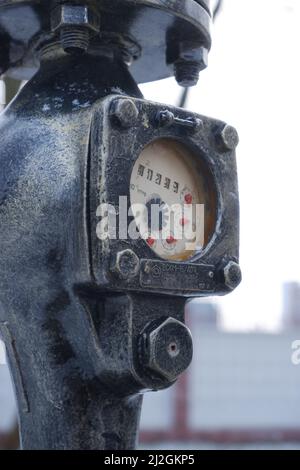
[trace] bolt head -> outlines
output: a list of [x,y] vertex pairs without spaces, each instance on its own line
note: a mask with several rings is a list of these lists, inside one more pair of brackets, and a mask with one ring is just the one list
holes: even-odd
[[175,119],[174,113],[171,112],[167,110],[163,110],[165,111],[160,111],[157,115],[157,121],[160,127],[169,127],[174,123]]
[[237,263],[236,263],[232,261],[228,263],[224,269],[224,277],[225,285],[231,290],[233,290],[241,283],[242,279],[242,275],[240,267]]
[[221,145],[223,150],[226,151],[231,151],[235,150],[239,143],[239,136],[237,131],[234,127],[229,125],[225,125],[222,129],[219,136]]
[[117,254],[111,268],[112,272],[118,275],[118,277],[125,280],[130,279],[134,277],[138,274],[140,265],[139,258],[132,250],[128,249],[117,253]]
[[208,51],[206,47],[200,47],[192,42],[184,41],[179,44],[179,51],[177,60],[182,60],[186,62],[196,62],[199,66],[199,71],[204,70],[208,65]]
[[98,15],[92,9],[87,6],[83,5],[76,5],[64,4],[60,5],[53,10],[51,16],[51,26],[52,32],[56,32],[62,28],[66,26],[77,26],[85,27],[95,32],[100,32],[100,19]]
[[139,115],[138,109],[132,99],[125,98],[120,98],[120,99],[113,101],[110,113],[113,120],[115,122],[119,125],[124,128],[129,128],[135,125],[136,122]]
[[190,364],[192,359],[193,351],[192,337],[189,329],[182,323],[175,319],[170,317],[164,321],[157,327],[145,334],[146,338],[144,343],[145,349],[145,365],[153,372],[159,375],[165,379],[170,383],[174,382],[182,372],[186,370]]

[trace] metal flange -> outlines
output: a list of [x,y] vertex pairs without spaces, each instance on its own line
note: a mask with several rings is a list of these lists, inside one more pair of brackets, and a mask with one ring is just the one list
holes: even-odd
[[[93,53],[104,44],[123,47],[127,61],[131,62],[131,72],[135,80],[139,83],[148,82],[168,77],[176,73],[176,66],[181,82],[185,85],[186,75],[182,70],[182,61],[190,62],[190,69],[194,70],[194,75],[206,66],[203,60],[203,50],[207,52],[211,48],[209,0],[78,0],[68,3],[83,4],[94,10],[100,17],[100,32],[94,35],[90,46]],[[55,33],[51,28],[51,13],[56,6],[63,2],[56,0],[0,0],[0,74],[4,73],[15,78],[24,79],[30,79],[39,67],[39,57],[37,53],[37,46],[44,42],[55,40]]]

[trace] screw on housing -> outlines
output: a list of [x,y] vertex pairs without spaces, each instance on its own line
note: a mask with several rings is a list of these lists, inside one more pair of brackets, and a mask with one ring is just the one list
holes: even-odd
[[230,261],[225,267],[223,272],[225,285],[231,290],[233,290],[241,283],[242,279],[242,274],[240,266],[235,262],[234,261]]
[[159,126],[162,127],[169,127],[173,125],[173,124],[195,130],[197,130],[201,129],[203,125],[203,121],[201,119],[193,117],[187,118],[181,118],[177,116],[176,116],[171,112],[167,110],[163,110],[165,111],[159,111],[159,112],[156,117],[156,121]]
[[147,331],[142,334],[142,364],[146,367],[153,373],[157,374],[165,378],[171,383],[175,381],[181,373],[187,369],[192,359],[193,349],[192,338],[190,330],[181,322],[173,318],[168,318],[161,321],[159,325],[148,326]]
[[128,249],[121,252],[117,253],[116,257],[111,267],[111,271],[123,279],[128,279],[133,277],[137,275],[139,271],[139,258],[132,250]]
[[124,128],[128,128],[134,126],[136,122],[139,115],[139,112],[134,102],[128,98],[121,98],[114,101],[112,105],[110,110],[110,114],[111,118],[115,123]]
[[231,151],[235,150],[239,143],[239,136],[237,131],[233,126],[225,124],[223,128],[218,131],[217,136],[217,141],[220,147],[223,151]]

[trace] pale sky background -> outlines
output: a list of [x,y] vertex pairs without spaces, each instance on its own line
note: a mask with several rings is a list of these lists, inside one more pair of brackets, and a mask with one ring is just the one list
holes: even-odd
[[[227,121],[238,129],[240,136],[240,144],[238,148],[238,162],[241,206],[241,264],[243,271],[243,283],[233,294],[218,301],[222,307],[225,328],[234,329],[273,329],[278,326],[282,309],[282,284],[286,281],[295,280],[300,282],[300,225],[298,205],[300,201],[300,183],[299,179],[300,157],[300,0],[224,0],[224,8],[213,29],[213,42],[208,69],[202,73],[199,84],[191,93],[187,107],[191,110]],[[177,104],[180,90],[173,78],[142,86],[145,98],[167,103]]]

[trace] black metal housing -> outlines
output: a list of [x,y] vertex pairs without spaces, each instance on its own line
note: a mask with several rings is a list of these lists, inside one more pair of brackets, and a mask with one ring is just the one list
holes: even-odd
[[[157,390],[170,386],[191,360],[192,346],[189,333],[184,323],[185,296],[229,292],[223,268],[238,259],[238,212],[236,172],[234,152],[224,148],[230,145],[232,133],[225,132],[223,123],[194,115],[183,110],[144,101],[125,65],[107,56],[96,59],[88,55],[81,57],[64,55],[60,60],[50,54],[44,61],[39,73],[27,84],[1,117],[0,192],[1,255],[0,262],[0,329],[6,344],[18,400],[23,448],[30,449],[118,449],[133,448],[136,443],[142,391]],[[179,139],[192,147],[207,164],[218,191],[218,223],[215,236],[204,254],[190,263],[167,263],[156,258],[143,241],[113,241],[105,250],[96,237],[96,209],[103,196],[99,190],[100,181],[109,202],[116,202],[119,195],[128,195],[129,179],[132,167],[141,149],[151,140],[163,136]],[[137,105],[139,115],[133,126],[120,127],[111,111],[114,103],[128,96]],[[137,257],[140,262],[138,276],[125,279],[116,276],[112,266],[119,253],[127,250],[125,267],[131,269]],[[157,118],[157,110],[173,112],[175,122],[168,127],[162,126]],[[152,267],[163,269],[162,288],[153,283]],[[173,359],[165,354],[165,344],[175,344],[181,352]],[[215,278],[207,280],[207,270],[213,270]]]
[[[238,262],[239,248],[239,207],[235,149],[224,151],[219,145],[218,136],[226,123],[189,112],[185,110],[142,100],[132,99],[138,110],[138,117],[129,128],[123,128],[111,119],[111,110],[115,102],[125,97],[110,96],[103,101],[96,108],[92,123],[91,140],[91,178],[90,211],[92,263],[95,282],[100,289],[117,292],[129,291],[191,297],[195,296],[220,295],[227,293],[228,289],[224,281],[223,271],[229,261]],[[127,197],[130,202],[130,178],[134,164],[143,149],[152,141],[160,138],[168,138],[176,140],[191,148],[199,160],[207,169],[207,191],[216,192],[217,208],[215,232],[204,251],[189,262],[166,262],[157,257],[142,239],[134,240],[110,240],[103,244],[96,238],[97,208],[103,202],[119,207],[119,195]],[[118,253],[129,248],[136,254],[140,262],[137,270],[131,278],[123,279],[114,275],[111,270],[111,266]],[[157,120],[157,115],[162,109],[171,113],[176,117],[174,123],[167,127],[161,126]],[[199,127],[192,128],[187,124],[200,121]],[[178,125],[178,120],[187,125]]]
[[[210,44],[208,0],[86,0],[85,5],[93,11],[86,17],[82,9],[76,20],[72,16],[53,14],[53,9],[63,2],[38,0],[0,0],[0,73],[31,79],[0,117],[1,148],[0,153],[0,331],[6,345],[18,403],[22,444],[24,449],[131,449],[136,446],[143,391],[168,388],[189,365],[193,350],[190,331],[184,324],[184,309],[186,298],[231,292],[239,283],[241,275],[238,263],[239,213],[235,150],[238,140],[235,129],[221,122],[179,109],[145,101],[136,83],[162,78],[174,73],[180,83],[195,82],[199,70],[203,68]],[[216,220],[214,235],[204,251],[188,262],[170,263],[158,258],[142,240],[110,240],[102,244],[96,236],[98,204],[105,202],[118,205],[120,195],[129,196],[130,178],[133,166],[142,149],[150,142],[161,137],[178,140],[192,149],[200,169],[205,168],[207,189],[215,192]]]

